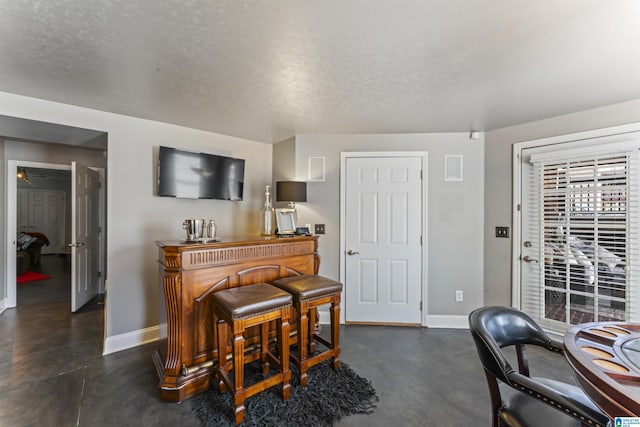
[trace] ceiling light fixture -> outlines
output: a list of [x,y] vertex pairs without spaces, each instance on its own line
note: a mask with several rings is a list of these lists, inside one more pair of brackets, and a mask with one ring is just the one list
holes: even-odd
[[17,170],[16,177],[22,179],[22,180],[30,185],[33,185],[30,180],[26,172],[26,169],[24,168],[18,168]]
[[475,140],[479,139],[480,137],[480,133],[477,131],[471,131],[469,135],[469,138]]

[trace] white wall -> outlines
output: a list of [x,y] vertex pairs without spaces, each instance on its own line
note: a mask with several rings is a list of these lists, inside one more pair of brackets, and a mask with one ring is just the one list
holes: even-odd
[[[273,170],[273,181],[272,194],[274,195],[273,200],[275,203],[275,182],[282,181],[291,180],[295,178],[295,147],[296,139],[294,137],[273,145],[273,152],[272,166]],[[278,207],[287,207],[286,203]],[[274,202],[274,207],[276,206]]]
[[[0,194],[4,195],[0,199],[0,271],[6,271],[6,254],[5,250],[6,246],[5,225],[6,221],[5,217],[6,213],[6,197],[4,197],[6,191],[5,188],[6,175],[5,170],[7,164],[4,153],[5,142],[4,138],[0,137]],[[4,302],[7,296],[7,293],[4,275],[0,274],[0,313],[4,310],[5,306]]]
[[[259,233],[259,210],[262,203],[263,186],[271,182],[271,167],[272,145],[191,129],[169,124],[140,119],[0,92],[0,114],[108,132],[107,223],[107,268],[106,339],[126,336],[158,325],[159,281],[156,240],[181,239],[185,237],[181,225],[185,218],[200,218],[215,219],[221,236]],[[159,145],[188,149],[242,158],[246,159],[244,198],[242,202],[161,198],[155,196],[155,158]]]
[[[482,139],[470,140],[467,133],[436,133],[432,134],[346,135],[297,135],[295,143],[296,176],[291,178],[307,180],[308,156],[326,156],[326,182],[308,182],[308,203],[297,203],[299,223],[326,223],[326,234],[319,238],[319,251],[321,258],[320,274],[338,280],[340,271],[339,258],[339,197],[340,185],[339,181],[340,153],[344,151],[428,151],[428,278],[427,315],[432,316],[466,316],[474,308],[482,304],[483,288],[483,270],[482,253],[483,249],[484,181],[484,143]],[[460,182],[444,182],[444,158],[445,154],[463,154],[464,180]],[[464,290],[465,299],[462,303],[455,303],[455,290]]]
[[[222,135],[0,92],[0,114],[109,132],[108,183],[108,291],[106,334],[111,337],[158,325],[158,276],[156,239],[182,239],[181,221],[186,218],[201,217],[215,219],[222,237],[234,234],[252,234],[260,232],[258,213],[262,202],[263,186],[272,181],[271,166],[272,146]],[[341,151],[377,151],[412,150],[429,152],[429,278],[428,313],[434,315],[464,315],[483,302],[484,282],[484,304],[510,304],[510,239],[495,239],[494,226],[511,224],[511,146],[515,142],[629,123],[640,122],[640,99],[628,102],[489,132],[480,140],[469,140],[466,133],[394,135],[298,135],[292,148],[290,140],[283,153],[294,151],[296,175],[285,178],[306,179],[307,157],[326,156],[327,182],[308,184],[309,204],[298,204],[300,223],[326,223],[328,233],[320,238],[321,274],[334,278],[339,278],[339,164]],[[154,197],[154,154],[158,145],[163,145],[246,158],[244,202],[174,200]],[[443,181],[444,154],[464,154],[464,181],[460,183]],[[0,152],[0,216],[4,224],[5,206],[5,171],[7,158],[4,147]],[[465,290],[465,302],[452,302],[456,288]],[[4,268],[4,245],[0,245],[0,267]],[[0,301],[5,297],[5,285],[0,282]],[[0,227],[0,236],[5,242],[4,227]],[[6,143],[0,139],[0,148]]]
[[511,184],[512,164],[512,147],[513,143],[619,125],[640,122],[640,99],[627,102],[565,115],[488,132],[485,136],[485,236],[484,259],[485,305],[511,305],[511,239],[495,238],[495,226],[512,226],[512,188]]

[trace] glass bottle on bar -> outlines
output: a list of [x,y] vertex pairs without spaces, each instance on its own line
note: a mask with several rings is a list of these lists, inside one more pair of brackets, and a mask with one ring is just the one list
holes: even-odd
[[270,186],[266,185],[265,188],[265,199],[263,208],[261,210],[261,235],[272,235],[274,232],[274,210],[272,206]]

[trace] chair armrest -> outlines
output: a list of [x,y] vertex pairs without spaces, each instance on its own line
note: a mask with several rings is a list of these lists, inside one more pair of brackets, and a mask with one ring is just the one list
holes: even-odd
[[[513,385],[513,387],[520,391],[536,398],[545,403],[574,417],[579,420],[582,418],[593,421],[594,425],[603,427],[608,425],[610,420],[607,416],[600,411],[578,387],[552,380],[531,378],[523,375],[513,370],[508,376]],[[545,382],[551,383],[549,386]]]
[[552,339],[550,339],[548,346],[549,350],[560,354],[564,354],[564,347],[562,342]]

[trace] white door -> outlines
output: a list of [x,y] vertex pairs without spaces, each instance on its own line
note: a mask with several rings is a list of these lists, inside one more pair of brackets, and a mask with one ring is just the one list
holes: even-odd
[[16,196],[16,212],[17,232],[25,232],[32,231],[28,228],[29,226],[29,195],[27,190],[18,189]]
[[72,224],[71,243],[72,269],[71,273],[72,289],[72,312],[76,311],[98,293],[99,283],[99,245],[99,199],[100,179],[98,173],[76,162],[72,162]]
[[64,247],[65,243],[64,233],[65,227],[65,192],[56,190],[40,191],[27,190],[29,194],[29,231],[43,233],[49,241],[49,245],[42,247],[41,252],[45,254],[66,252]]
[[[544,284],[543,279],[544,256],[542,250],[545,241],[540,227],[539,208],[541,202],[535,178],[533,174],[533,168],[530,162],[530,154],[524,149],[521,158],[521,192],[522,196],[520,214],[521,231],[520,268],[521,275],[520,279],[521,287],[519,306],[535,318],[540,320],[545,318],[544,310],[542,301]],[[523,289],[521,284],[535,284]]]
[[17,189],[17,228],[18,232],[37,232],[42,233],[47,237],[49,244],[42,247],[41,254],[60,253],[66,253],[65,230],[66,202],[66,195],[64,191],[52,190],[39,190]]
[[28,213],[29,231],[33,231],[45,233],[45,229],[48,222],[48,191],[32,191],[28,190],[29,208]]
[[422,157],[347,157],[345,165],[345,280],[346,322],[421,324],[422,254],[421,242],[422,218]]

